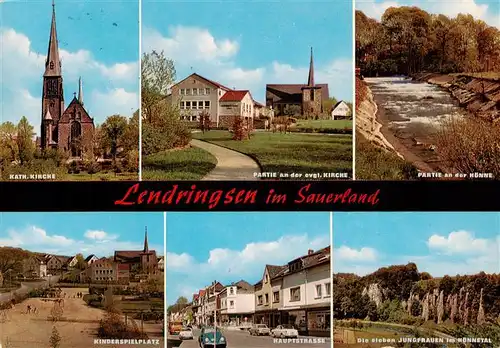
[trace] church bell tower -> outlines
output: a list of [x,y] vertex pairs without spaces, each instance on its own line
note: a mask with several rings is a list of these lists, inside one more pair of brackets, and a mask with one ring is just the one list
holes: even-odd
[[57,124],[64,110],[63,82],[62,73],[62,68],[59,53],[56,26],[56,22],[55,5],[52,1],[52,17],[49,40],[48,50],[43,78],[42,104],[41,141],[41,145],[42,149],[53,147],[57,147],[58,139]]

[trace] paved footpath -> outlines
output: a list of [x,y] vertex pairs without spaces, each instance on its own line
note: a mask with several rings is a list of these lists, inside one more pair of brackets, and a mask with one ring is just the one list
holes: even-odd
[[[298,343],[285,342],[278,340],[276,340],[269,336],[252,336],[246,331],[237,331],[225,330],[223,331],[228,343],[227,348],[294,348],[331,348],[329,337],[325,343]],[[183,341],[179,348],[199,348],[197,337],[199,330],[194,330],[195,336],[194,340],[189,340]],[[306,339],[309,337],[300,337]]]
[[195,139],[192,138],[191,145],[202,149],[212,154],[217,160],[217,164],[215,168],[202,179],[205,180],[210,180],[214,181],[219,180],[259,180],[253,175],[256,173],[260,173],[260,168],[257,162],[248,156],[232,150],[213,144]]

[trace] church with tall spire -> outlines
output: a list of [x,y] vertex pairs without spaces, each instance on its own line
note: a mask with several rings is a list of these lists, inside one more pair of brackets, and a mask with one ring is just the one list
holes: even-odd
[[266,84],[266,106],[272,108],[280,116],[285,114],[288,106],[298,106],[302,115],[307,116],[318,116],[328,110],[323,110],[323,101],[329,100],[329,95],[328,84],[315,84],[313,50],[311,47],[309,69],[307,84]]
[[155,250],[150,250],[149,248],[147,226],[145,230],[143,248],[142,250],[127,250],[115,251],[114,257],[114,261],[120,264],[124,264],[129,265],[130,272],[137,275],[139,277],[144,277],[146,278],[150,275],[156,274],[158,271],[158,258]]
[[49,39],[48,50],[45,65],[45,70],[43,76],[40,145],[41,149],[59,149],[66,153],[73,158],[82,158],[84,154],[92,154],[93,150],[93,142],[95,130],[94,120],[84,107],[83,98],[83,86],[81,77],[79,80],[78,93],[73,93],[73,98],[65,109],[62,64],[59,52],[56,24],[55,2],[52,2],[52,16]]

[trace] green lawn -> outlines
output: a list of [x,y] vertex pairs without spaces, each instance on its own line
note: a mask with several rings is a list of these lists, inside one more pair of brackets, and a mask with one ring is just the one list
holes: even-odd
[[227,131],[215,130],[204,133],[197,133],[192,135],[198,139],[203,140],[235,150],[253,157],[259,162],[264,172],[291,173],[339,173],[352,172],[352,135],[333,135],[296,133],[286,134],[266,132],[255,132],[250,140],[236,141],[231,139],[231,134]]
[[142,180],[200,180],[216,166],[217,162],[216,158],[207,151],[194,147],[189,148],[165,151],[143,157],[142,162]]
[[319,129],[339,129],[352,128],[352,120],[298,120],[296,127],[298,129],[308,128]]

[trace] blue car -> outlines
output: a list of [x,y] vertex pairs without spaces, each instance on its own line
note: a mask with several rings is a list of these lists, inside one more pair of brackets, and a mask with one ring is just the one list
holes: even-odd
[[203,327],[200,334],[198,340],[200,348],[227,348],[227,341],[225,337],[222,333],[220,329],[212,327]]

